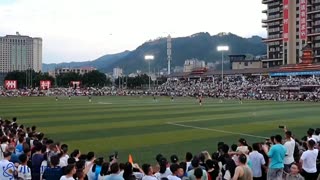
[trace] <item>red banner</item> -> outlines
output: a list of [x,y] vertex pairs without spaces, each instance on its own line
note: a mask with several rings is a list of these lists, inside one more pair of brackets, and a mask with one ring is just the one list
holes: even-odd
[[299,28],[300,30],[300,39],[302,40],[306,40],[307,38],[307,0],[300,0],[300,16],[299,14],[300,18],[299,20],[300,24]]
[[288,35],[289,29],[289,0],[283,0],[283,41],[286,42],[287,42],[289,38],[289,33]]
[[5,80],[5,87],[8,91],[9,90],[17,89],[17,80]]
[[49,90],[47,89],[51,88],[51,81],[47,80],[41,80],[40,83],[40,90]]
[[72,88],[77,89],[75,88],[80,88],[80,83],[81,85],[80,81],[71,81],[71,83],[70,83],[72,87]]

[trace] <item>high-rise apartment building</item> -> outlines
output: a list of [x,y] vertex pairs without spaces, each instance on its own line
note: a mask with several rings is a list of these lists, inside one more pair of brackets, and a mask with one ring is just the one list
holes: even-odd
[[123,75],[123,69],[118,67],[114,68],[113,69],[113,76],[115,79]]
[[6,73],[11,71],[18,70],[22,71],[28,69],[32,69],[37,72],[42,70],[42,38],[34,38],[27,36],[23,36],[18,33],[15,35],[8,35],[4,37],[0,37],[0,73]]
[[314,51],[315,58],[314,62],[320,62],[320,0],[262,0],[263,4],[267,5],[267,9],[262,12],[267,14],[267,19],[262,20],[263,27],[267,28],[268,36],[264,41],[267,45],[267,59],[262,59],[262,66],[265,68],[282,65],[299,63],[302,54],[301,49],[308,44],[309,44]]

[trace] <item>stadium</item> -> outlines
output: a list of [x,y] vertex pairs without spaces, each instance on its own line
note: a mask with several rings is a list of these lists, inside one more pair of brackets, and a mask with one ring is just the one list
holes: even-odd
[[[217,170],[212,175],[218,177],[234,176],[236,165],[241,166],[241,160],[231,159],[233,163],[219,166],[219,162],[228,161],[228,157],[236,158],[246,154],[253,164],[255,159],[249,157],[254,152],[260,152],[264,162],[261,167],[268,161],[268,149],[282,141],[281,137],[286,138],[286,142],[295,142],[291,154],[291,163],[300,161],[300,157],[311,147],[306,142],[319,142],[320,131],[317,127],[319,114],[320,80],[318,76],[317,65],[306,64],[302,62],[294,67],[283,67],[279,69],[267,69],[271,72],[255,70],[233,71],[226,71],[223,82],[219,71],[213,73],[204,69],[196,70],[188,74],[172,74],[166,82],[152,89],[138,90],[107,87],[97,88],[81,88],[78,82],[70,88],[55,88],[51,87],[50,81],[41,81],[39,89],[16,89],[17,82],[13,80],[8,80],[6,89],[2,89],[0,105],[2,116],[1,122],[3,138],[1,148],[19,155],[31,151],[46,160],[31,157],[31,172],[35,164],[41,165],[55,160],[54,154],[59,154],[60,160],[59,166],[68,167],[78,159],[79,164],[92,161],[94,167],[110,165],[115,159],[124,170],[130,164],[120,164],[130,161],[134,167],[135,173],[148,173],[134,163],[142,164],[149,163],[155,168],[164,166],[173,171],[174,163],[189,162],[193,165]],[[49,176],[39,167],[39,173],[32,176]],[[262,171],[262,176],[267,177],[266,172]],[[5,152],[3,158],[9,156]],[[93,169],[87,171],[88,176]],[[159,177],[165,174],[160,172]],[[288,175],[289,171],[283,174]],[[136,174],[136,178],[141,177]]]
[[[0,0],[0,180],[320,180],[320,125],[319,121],[320,95],[320,0],[262,0],[258,2],[253,0],[239,1],[234,0],[214,1],[210,0],[196,1],[155,1],[141,0],[137,1],[59,0],[50,1],[34,0]],[[17,30],[24,31],[30,35],[11,34]],[[227,28],[235,32],[224,32]],[[265,16],[262,20],[258,14]]]

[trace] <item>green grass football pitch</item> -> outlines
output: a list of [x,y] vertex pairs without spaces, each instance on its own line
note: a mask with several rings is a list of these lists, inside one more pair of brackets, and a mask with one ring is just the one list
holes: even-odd
[[168,97],[159,98],[155,103],[151,97],[93,97],[90,104],[87,97],[74,97],[70,100],[66,97],[62,97],[56,102],[54,97],[19,97],[17,98],[0,98],[0,117],[7,118],[18,117],[18,122],[27,126],[36,125],[39,131],[45,132],[46,136],[69,145],[69,152],[78,147],[83,153],[93,151],[106,158],[115,151],[119,152],[120,160],[126,161],[129,153],[133,155],[134,161],[141,162],[155,163],[155,157],[159,152],[168,157],[173,154],[177,154],[181,160],[185,152],[189,151],[195,154],[203,150],[207,150],[211,153],[217,150],[217,143],[221,141],[231,144],[236,143],[239,138],[243,137],[250,143],[264,141],[265,137],[275,134],[283,134],[282,130],[277,127],[281,125],[287,125],[299,139],[305,135],[306,130],[311,127],[315,128],[320,127],[319,117],[320,113],[320,103],[294,102],[246,101],[240,105],[238,101],[224,100],[222,104],[216,99],[205,98],[201,107],[194,98],[177,98],[172,103]]

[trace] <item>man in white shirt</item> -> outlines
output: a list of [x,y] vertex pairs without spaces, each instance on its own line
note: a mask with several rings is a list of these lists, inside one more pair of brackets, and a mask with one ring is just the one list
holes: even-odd
[[33,179],[31,177],[31,171],[29,167],[27,166],[28,156],[25,154],[21,154],[19,157],[19,159],[21,163],[18,167],[17,169],[18,173],[18,177],[23,179],[25,180],[29,180]]
[[307,180],[310,180],[317,179],[317,171],[316,164],[318,153],[318,149],[314,149],[315,143],[313,140],[309,140],[307,144],[308,144],[308,150],[304,152],[303,153],[301,157],[300,162],[302,165],[302,171],[301,175]]
[[143,164],[142,167],[142,169],[145,175],[142,179],[143,180],[159,180],[154,176],[153,175],[153,170],[150,164]]
[[170,169],[170,170],[172,173],[172,175],[169,175],[167,176],[168,180],[181,180],[178,176],[179,171],[178,171],[180,167],[178,164],[171,164]]
[[294,157],[295,141],[292,137],[292,132],[290,131],[286,131],[285,134],[285,141],[284,145],[287,151],[284,159],[284,170],[286,173],[290,173],[290,170],[291,166],[294,162]]
[[252,164],[251,169],[253,174],[253,178],[256,179],[262,178],[262,167],[266,168],[265,164],[265,160],[262,154],[257,151],[261,148],[260,147],[259,143],[254,143],[252,147],[253,149],[253,150],[249,155],[249,160],[250,160]]
[[9,152],[5,151],[3,154],[4,160],[3,158],[0,162],[0,179],[3,180],[13,180],[14,178],[15,167],[13,163],[9,161],[11,157],[11,152]]

